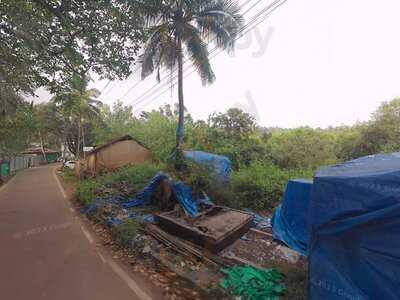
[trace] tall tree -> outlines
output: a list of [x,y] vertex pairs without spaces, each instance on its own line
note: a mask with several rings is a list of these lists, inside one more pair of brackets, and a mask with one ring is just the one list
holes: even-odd
[[0,1],[0,88],[6,87],[32,94],[38,86],[47,86],[55,90],[63,88],[68,80],[74,75],[85,76],[88,72],[97,73],[100,77],[117,78],[124,78],[130,74],[130,67],[134,61],[142,39],[142,20],[137,13],[136,5],[137,1],[123,0],[116,1],[102,0],[91,1],[71,0],[24,0],[8,1]]
[[178,72],[178,83],[179,115],[176,142],[177,151],[182,147],[184,136],[184,106],[183,83],[183,67],[185,54],[197,70],[204,85],[213,83],[216,78],[211,67],[208,47],[208,43],[214,41],[217,47],[228,50],[233,50],[235,40],[243,24],[243,18],[239,11],[239,7],[236,1],[224,0],[154,0],[147,1],[141,6],[140,11],[146,19],[148,27],[147,33],[149,37],[146,44],[141,60],[142,66],[142,79],[157,70],[157,77],[160,81],[159,73],[161,66],[172,70],[177,64]]
[[53,99],[54,103],[58,106],[66,124],[68,124],[65,128],[65,138],[71,152],[75,154],[75,155],[78,160],[85,144],[85,128],[87,130],[89,121],[99,117],[101,109],[102,102],[96,99],[98,95],[98,91],[93,89],[87,90],[88,83],[88,79],[83,79],[77,76],[74,76],[70,83],[68,91],[59,94]]

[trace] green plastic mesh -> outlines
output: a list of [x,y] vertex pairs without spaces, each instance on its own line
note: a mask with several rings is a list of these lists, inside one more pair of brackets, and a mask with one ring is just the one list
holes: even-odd
[[282,283],[283,275],[274,269],[257,269],[250,266],[242,267],[237,266],[227,269],[222,269],[222,272],[227,275],[226,279],[221,283],[221,287],[232,292],[235,296],[239,296],[247,300],[279,300],[280,296],[283,296],[286,290],[286,286]]

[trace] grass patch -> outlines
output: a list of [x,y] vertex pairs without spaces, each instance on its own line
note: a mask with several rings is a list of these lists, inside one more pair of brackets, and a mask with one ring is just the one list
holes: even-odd
[[[134,190],[140,191],[157,172],[163,169],[164,166],[152,164],[140,164],[142,165],[131,166],[120,169],[114,172],[105,174],[96,178],[84,180],[78,183],[76,192],[78,198],[83,204],[88,205],[95,200],[98,194],[107,189],[111,192],[118,183],[125,182]],[[115,193],[119,192],[116,187]]]
[[76,183],[78,180],[75,173],[75,170],[68,168],[62,168],[61,171],[61,175],[63,179],[66,183]]

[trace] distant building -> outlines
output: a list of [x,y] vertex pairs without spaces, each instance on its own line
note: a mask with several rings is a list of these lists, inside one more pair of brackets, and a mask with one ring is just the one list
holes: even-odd
[[[42,149],[41,147],[31,147],[33,148],[29,148],[22,152],[23,155],[35,156],[35,155],[39,157],[39,162],[40,164],[49,163],[53,163],[57,161],[60,156],[60,151],[58,151],[46,148]],[[43,155],[43,150],[44,152],[45,155]]]
[[104,171],[114,170],[124,166],[144,163],[152,160],[152,155],[149,149],[141,143],[129,135],[127,135],[113,140],[106,144],[97,147],[85,154],[85,158],[80,161],[76,168],[77,176],[95,176]]

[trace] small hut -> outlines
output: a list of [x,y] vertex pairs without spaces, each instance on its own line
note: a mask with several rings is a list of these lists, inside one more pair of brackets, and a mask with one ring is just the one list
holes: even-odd
[[85,158],[78,163],[76,170],[78,176],[86,175],[87,176],[97,176],[100,172],[105,171],[113,170],[124,166],[144,163],[152,160],[152,156],[149,149],[141,143],[129,135],[125,135],[125,136],[115,139],[106,144],[97,147],[85,154]]

